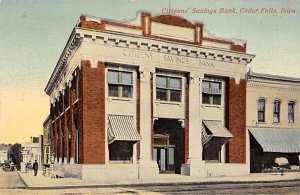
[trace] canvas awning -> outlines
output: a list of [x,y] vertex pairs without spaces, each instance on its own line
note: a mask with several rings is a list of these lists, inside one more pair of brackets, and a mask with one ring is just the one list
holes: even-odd
[[226,143],[229,139],[233,137],[233,136],[222,123],[222,121],[216,120],[203,120],[202,133],[202,143],[203,145],[207,143],[210,139],[215,138],[222,138],[222,145]]
[[292,129],[270,128],[249,128],[250,133],[251,133],[260,145],[262,148],[264,152],[268,152],[287,153],[300,153],[300,129]]
[[141,137],[137,130],[134,127],[133,122],[133,118],[132,116],[122,115],[108,115],[108,131],[107,129],[108,137],[108,144],[110,144],[115,141],[128,141],[137,142],[141,140]]

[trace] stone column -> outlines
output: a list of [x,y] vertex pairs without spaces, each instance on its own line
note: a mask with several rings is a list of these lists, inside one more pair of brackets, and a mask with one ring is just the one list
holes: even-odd
[[202,99],[200,87],[201,82],[199,74],[191,73],[189,81],[189,155],[188,159],[187,164],[182,166],[182,174],[193,176],[199,176],[203,177],[206,176],[206,171],[204,162],[202,160],[202,121],[200,113],[201,99]]
[[151,87],[151,78],[154,71],[150,69],[140,68],[140,125],[140,134],[142,138],[140,142],[140,148],[139,171],[139,178],[143,179],[148,178],[155,178],[158,176],[159,172],[158,166],[156,162],[152,160],[152,128],[153,124],[152,113],[152,104],[153,98],[152,100],[153,94],[152,96],[153,91]]

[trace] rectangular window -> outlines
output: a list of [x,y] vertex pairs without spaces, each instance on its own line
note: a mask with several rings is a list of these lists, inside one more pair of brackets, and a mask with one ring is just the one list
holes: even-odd
[[265,100],[263,99],[259,99],[257,103],[258,117],[258,122],[265,122]]
[[119,97],[128,98],[132,98],[133,90],[133,82],[132,73],[130,72],[124,72],[109,70],[108,73],[108,95],[112,97]]
[[108,145],[109,149],[109,160],[112,161],[117,161],[121,163],[122,162],[132,162],[133,152],[133,143],[128,141],[114,141],[114,142]]
[[182,79],[180,78],[174,77],[170,77],[158,75],[156,77],[156,99],[160,101],[166,101],[177,102],[181,102],[182,86]]
[[280,101],[275,101],[273,107],[273,122],[275,123],[279,123],[280,121]]
[[288,122],[290,123],[294,123],[294,107],[295,103],[293,102],[289,102],[288,107]]
[[222,82],[220,79],[208,78],[204,78],[202,82],[202,103],[204,104],[221,105],[222,95]]

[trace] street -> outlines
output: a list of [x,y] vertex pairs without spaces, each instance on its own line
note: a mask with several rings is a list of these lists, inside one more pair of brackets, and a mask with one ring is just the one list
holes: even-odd
[[12,189],[21,188],[25,189],[26,186],[23,183],[16,171],[11,172],[7,172],[2,170],[2,167],[0,167],[0,189]]
[[153,185],[135,185],[128,187],[113,187],[81,188],[59,189],[52,189],[28,190],[23,183],[20,178],[17,172],[5,172],[0,169],[0,194],[293,194],[298,195],[300,191],[300,180],[294,181],[268,182],[246,183],[236,184],[238,183],[214,184],[203,184],[195,183],[175,185],[171,185],[161,184],[153,186]]

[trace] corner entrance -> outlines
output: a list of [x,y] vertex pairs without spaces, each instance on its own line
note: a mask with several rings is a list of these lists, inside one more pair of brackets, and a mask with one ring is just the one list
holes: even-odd
[[160,173],[175,173],[180,174],[180,169],[183,162],[183,149],[184,151],[183,144],[184,132],[182,126],[181,128],[181,123],[174,119],[157,119],[154,124],[154,140],[153,159],[158,163]]

